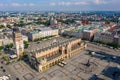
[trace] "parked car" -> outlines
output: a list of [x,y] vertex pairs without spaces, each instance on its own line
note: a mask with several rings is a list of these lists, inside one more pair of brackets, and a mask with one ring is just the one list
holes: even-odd
[[106,59],[107,57],[106,56],[102,56],[101,60],[102,59]]
[[61,63],[59,63],[57,64],[61,67],[65,66]]
[[60,62],[65,65],[68,64],[64,61]]
[[118,57],[114,56],[110,58],[113,60],[118,59],[116,58]]

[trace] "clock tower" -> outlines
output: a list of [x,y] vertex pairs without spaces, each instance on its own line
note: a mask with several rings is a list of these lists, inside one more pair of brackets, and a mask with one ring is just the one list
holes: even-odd
[[23,55],[24,49],[24,45],[21,33],[18,27],[14,27],[13,30],[13,38],[14,46],[16,49],[16,53],[18,57],[21,57]]

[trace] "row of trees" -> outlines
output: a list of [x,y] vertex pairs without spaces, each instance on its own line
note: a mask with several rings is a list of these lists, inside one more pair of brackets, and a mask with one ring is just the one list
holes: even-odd
[[60,20],[58,21],[66,24],[74,23],[74,20],[66,19],[68,20]]
[[47,37],[38,38],[34,40],[34,42],[41,41],[45,39],[48,39],[54,36],[45,36]]
[[[20,22],[14,24],[14,26],[22,27],[26,25],[33,24],[31,23],[24,23],[24,21],[20,21]],[[42,24],[46,26],[49,26],[50,24],[50,22],[48,21],[44,22],[38,21],[34,22],[39,25]]]
[[42,24],[46,26],[49,26],[50,24],[50,22],[48,21],[44,22],[38,21],[34,23],[38,24]]
[[[9,44],[8,44],[3,47],[4,46],[0,46],[0,50],[4,49],[4,47],[7,48],[12,48],[13,47],[13,43]],[[28,48],[29,44],[27,41],[24,41],[24,48]]]
[[120,48],[120,45],[119,45],[115,43],[106,43],[99,41],[95,41],[95,42],[106,45],[111,46],[115,48]]
[[22,27],[26,25],[24,22],[25,21],[21,21],[19,22],[14,24],[14,26]]
[[0,29],[5,28],[6,27],[11,29],[13,27],[11,25],[7,24],[6,26],[2,25],[0,25]]
[[69,35],[65,33],[62,34],[63,37],[67,37],[71,38],[75,36],[71,35]]
[[[10,44],[6,45],[5,44],[5,48],[12,48],[13,47],[13,43]],[[2,46],[0,46],[0,50],[2,50],[4,47]]]

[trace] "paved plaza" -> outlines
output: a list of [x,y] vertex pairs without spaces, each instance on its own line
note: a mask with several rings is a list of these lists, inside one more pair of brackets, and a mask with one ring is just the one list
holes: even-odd
[[[10,70],[11,68],[12,72],[14,72],[17,77],[21,79],[19,80],[94,80],[94,76],[96,73],[99,79],[100,80],[112,80],[109,76],[103,75],[103,73],[102,72],[110,66],[114,67],[119,66],[119,63],[117,63],[113,61],[101,60],[100,58],[96,57],[97,55],[98,57],[97,53],[95,57],[94,56],[92,57],[89,55],[87,55],[88,51],[87,51],[88,49],[94,51],[103,51],[107,53],[112,55],[116,55],[118,56],[120,55],[119,52],[117,52],[113,50],[106,48],[97,46],[92,44],[88,44],[88,46],[87,50],[83,51],[78,54],[77,54],[69,59],[66,60],[67,64],[63,67],[61,67],[57,65],[54,66],[44,72],[38,72],[30,67],[29,65],[22,61],[18,62],[8,66]],[[86,65],[88,62],[88,60],[90,65],[88,66]],[[106,50],[103,50],[104,49]]]

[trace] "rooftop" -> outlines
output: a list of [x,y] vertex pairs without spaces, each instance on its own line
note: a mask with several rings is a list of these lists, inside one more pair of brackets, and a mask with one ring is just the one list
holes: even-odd
[[35,34],[40,32],[41,31],[48,31],[53,29],[49,27],[43,27],[38,29],[32,30],[31,29],[30,33]]
[[42,41],[31,43],[27,50],[29,52],[33,52],[38,53],[44,51],[48,49],[54,48],[55,46],[59,46],[67,43],[76,39],[77,38],[69,38],[59,37],[55,37],[53,38],[52,38],[48,40]]
[[40,32],[40,30],[34,30],[30,31],[31,34],[35,34]]
[[84,30],[84,32],[89,32],[89,33],[93,31],[91,30]]

